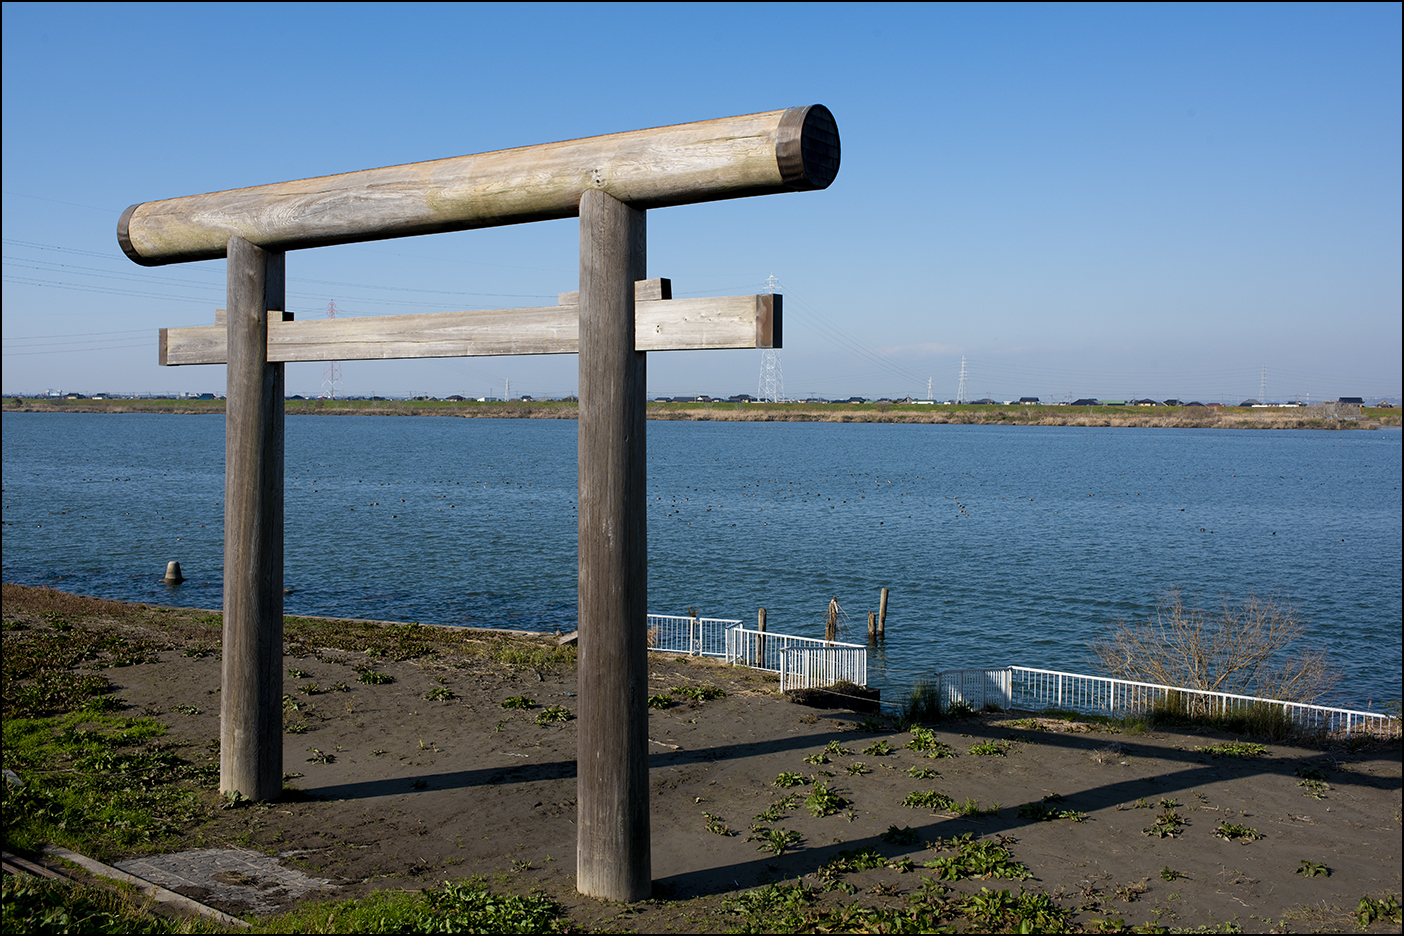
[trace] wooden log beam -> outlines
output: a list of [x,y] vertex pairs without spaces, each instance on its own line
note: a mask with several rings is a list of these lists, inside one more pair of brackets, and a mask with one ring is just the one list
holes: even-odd
[[[579,306],[568,304],[548,307],[292,321],[289,313],[269,315],[267,354],[271,362],[303,362],[579,353]],[[635,351],[780,348],[782,296],[764,294],[751,296],[648,300],[635,302]],[[165,366],[226,363],[226,327],[216,325],[160,329],[160,364]]]
[[285,255],[266,251],[235,236],[229,244],[227,340],[230,352],[227,371],[225,540],[224,547],[222,684],[220,706],[220,790],[258,802],[280,797],[283,777],[282,678],[284,467],[284,365],[267,361],[268,310],[284,305]]
[[224,257],[229,236],[238,236],[267,249],[280,251],[574,217],[583,192],[600,190],[633,207],[643,209],[827,187],[839,171],[840,147],[836,123],[826,107],[817,105],[629,132],[136,204],[121,214],[116,235],[123,250],[135,263],[151,266]]
[[646,215],[603,192],[586,192],[580,204],[580,316],[578,482],[578,797],[577,890],[589,896],[632,903],[651,896],[650,792],[648,783],[647,682],[646,355],[635,350],[634,282],[644,278],[646,262]]

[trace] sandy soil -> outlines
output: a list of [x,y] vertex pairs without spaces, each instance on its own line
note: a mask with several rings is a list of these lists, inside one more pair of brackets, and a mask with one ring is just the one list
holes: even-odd
[[[879,837],[891,827],[912,827],[924,842],[966,833],[1002,838],[1035,875],[1021,886],[1053,894],[1087,926],[1095,917],[1193,927],[1235,921],[1247,931],[1264,931],[1268,920],[1288,919],[1293,929],[1340,929],[1361,897],[1401,892],[1401,769],[1399,744],[1352,750],[1269,744],[1266,758],[1215,757],[1195,749],[1227,739],[1219,733],[1181,730],[1126,734],[1053,720],[1013,724],[1018,714],[984,715],[935,729],[959,756],[934,760],[902,747],[911,735],[858,729],[865,716],[792,704],[763,676],[689,658],[653,657],[650,692],[690,685],[721,686],[726,697],[651,712],[652,863],[657,900],[629,909],[580,897],[575,893],[575,721],[539,727],[534,720],[543,705],[574,709],[575,675],[510,670],[498,664],[376,663],[396,682],[373,686],[357,682],[355,668],[368,662],[361,653],[322,651],[284,661],[307,677],[286,679],[285,691],[302,706],[287,716],[309,730],[286,735],[284,768],[304,799],[221,811],[191,836],[191,846],[241,846],[284,856],[285,862],[336,885],[318,893],[331,900],[385,887],[414,888],[477,874],[509,889],[543,888],[584,925],[648,932],[693,931],[718,924],[702,917],[740,889],[812,874],[842,850],[872,846],[891,858],[910,856],[918,870],[877,869],[843,877],[861,896],[831,893],[827,899],[899,900],[929,875],[920,863],[937,855],[921,844],[893,845]],[[219,661],[167,651],[156,662],[104,671],[133,710],[161,717],[195,760],[209,759],[217,732]],[[755,816],[787,793],[771,785],[781,771],[817,775],[851,802],[840,814],[815,819],[800,805],[769,824],[804,836],[798,848],[777,856],[746,837]],[[908,792],[933,789],[999,812],[970,819],[901,805]],[[1056,793],[1086,821],[1035,821],[1020,817],[1015,807]],[[1143,835],[1168,798],[1188,823],[1178,838]],[[1322,771],[1330,787],[1323,800],[1309,797],[1294,772],[1308,766]],[[1214,837],[1224,821],[1254,827],[1264,838],[1244,844]],[[1014,739],[1007,756],[972,756],[970,746],[991,739]],[[826,765],[805,762],[835,740],[852,755],[831,754]],[[524,694],[539,704],[534,710],[504,710],[502,700]],[[737,835],[709,833],[703,812],[719,816]],[[964,881],[958,888],[1020,888],[1011,881]],[[1329,877],[1296,873],[1304,860],[1328,865]],[[894,749],[884,756],[860,753],[883,738]],[[913,766],[939,770],[935,779],[913,779]],[[425,695],[443,687],[454,697],[431,702]],[[1167,882],[1163,868],[1184,876]]]

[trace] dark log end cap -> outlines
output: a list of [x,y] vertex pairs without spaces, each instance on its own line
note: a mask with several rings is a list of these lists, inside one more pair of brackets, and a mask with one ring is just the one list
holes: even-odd
[[145,266],[156,266],[162,264],[145,258],[136,250],[131,242],[129,234],[129,222],[136,209],[140,207],[140,203],[129,206],[120,216],[117,228],[117,239],[124,252],[133,262]]
[[806,107],[789,108],[782,117],[778,130],[776,156],[784,184],[791,189],[801,191],[826,189],[836,177],[840,163],[840,141],[836,123],[830,111],[820,103]]

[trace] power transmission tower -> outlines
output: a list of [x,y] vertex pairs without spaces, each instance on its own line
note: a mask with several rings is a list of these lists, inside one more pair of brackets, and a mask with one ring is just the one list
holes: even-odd
[[928,381],[927,401],[933,401],[932,388],[933,379],[929,376]]
[[1265,405],[1267,404],[1265,389],[1265,364],[1263,364],[1260,385],[1260,390],[1259,403]]
[[966,402],[966,386],[967,380],[966,357],[962,356],[961,368],[959,382],[959,388],[957,396],[957,402],[962,404]]
[[[779,352],[773,349],[763,351],[757,396],[762,401],[778,403],[784,401],[783,378]],[[781,284],[772,273],[767,279],[765,285],[765,294],[775,294]]]
[[[333,361],[325,363],[322,385],[321,399],[337,399],[341,394],[341,386],[342,378],[340,362]],[[338,318],[334,301],[330,301],[325,318],[334,319]]]

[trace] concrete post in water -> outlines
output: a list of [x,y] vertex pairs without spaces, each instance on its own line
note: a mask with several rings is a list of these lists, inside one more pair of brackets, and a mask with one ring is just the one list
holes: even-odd
[[885,621],[887,613],[889,589],[886,587],[882,587],[880,595],[880,605],[877,624],[877,635],[878,639],[885,639]]
[[170,561],[167,566],[164,579],[167,584],[176,584],[184,580],[179,562],[177,561]]
[[580,198],[578,601],[579,627],[578,832],[577,889],[587,896],[630,902],[648,898],[652,892],[648,779],[647,690],[646,354],[635,351],[635,282],[646,278],[646,214],[602,191],[591,190]]

